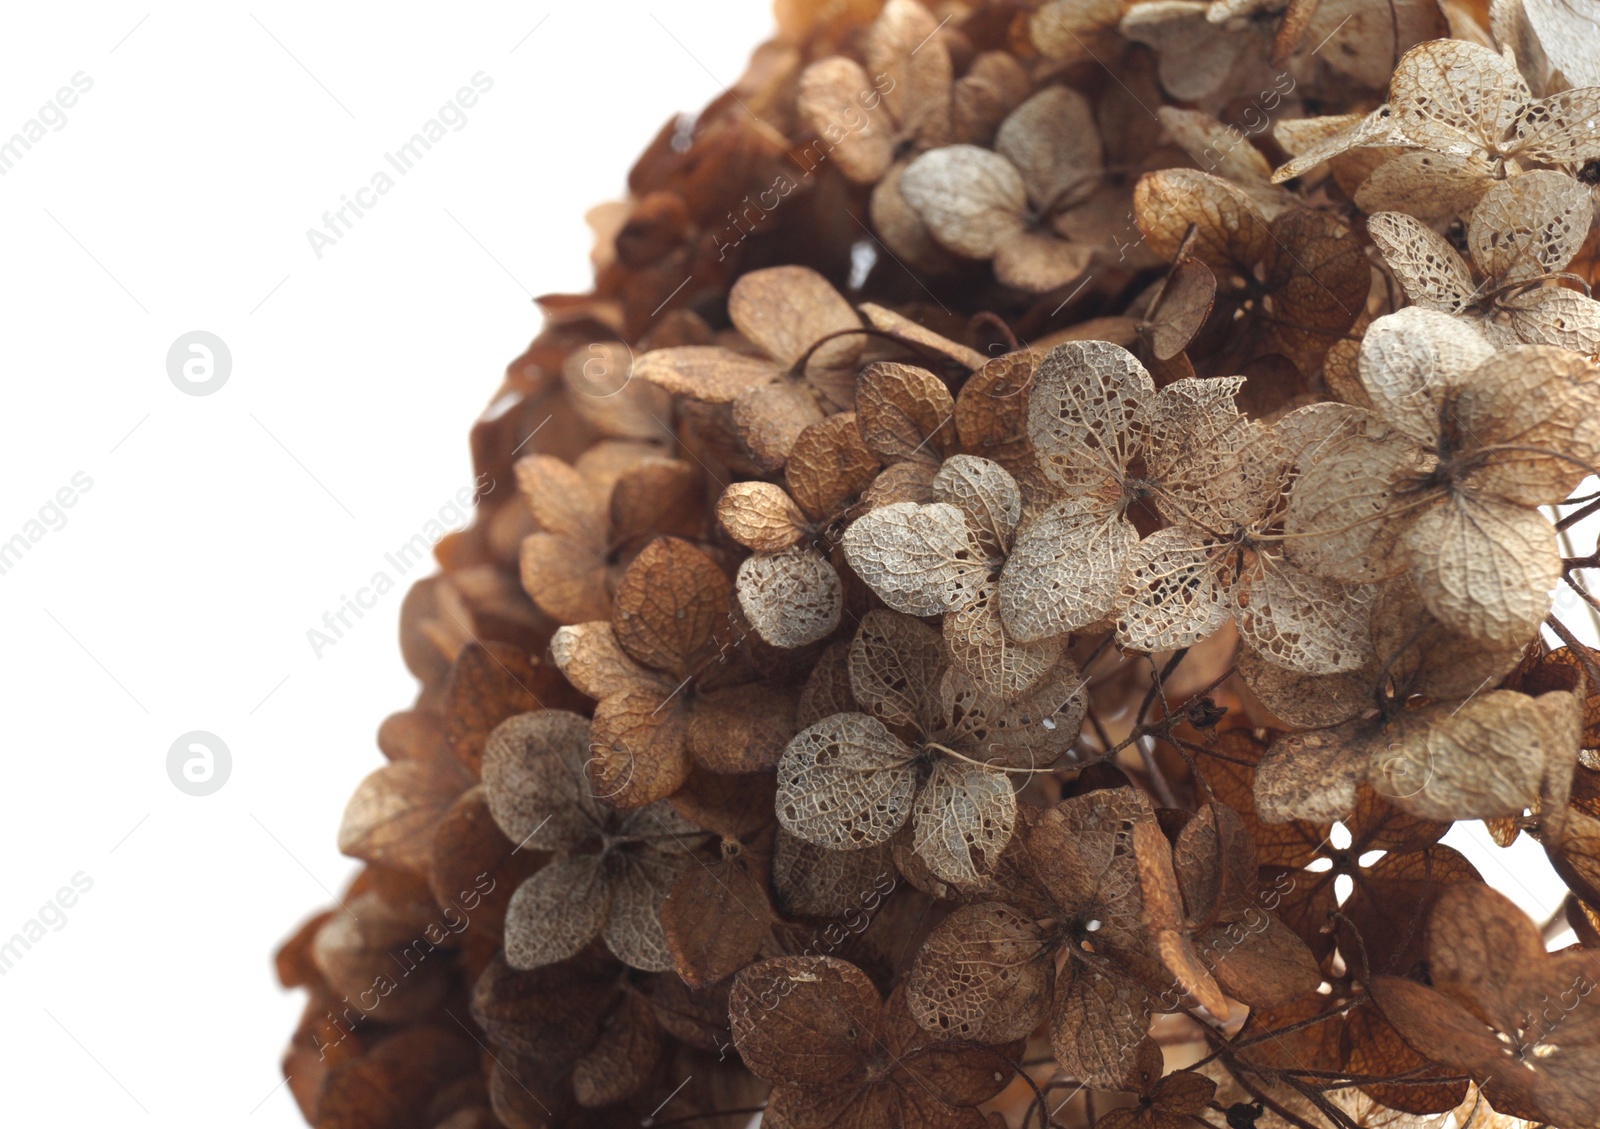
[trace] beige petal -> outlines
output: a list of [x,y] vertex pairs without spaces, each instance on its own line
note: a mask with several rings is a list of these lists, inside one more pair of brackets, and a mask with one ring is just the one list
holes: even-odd
[[[1413,147],[1417,144],[1402,126],[1390,105],[1384,105],[1363,117],[1350,115],[1282,122],[1274,129],[1274,136],[1295,157],[1274,171],[1272,181],[1279,184],[1304,175],[1320,163],[1339,157],[1353,149],[1396,146]],[[1467,146],[1461,151],[1472,152],[1477,147]]]
[[1119,485],[1133,454],[1133,425],[1145,402],[1155,394],[1154,382],[1135,357],[1125,349],[1106,341],[1069,341],[1050,350],[1041,361],[1028,394],[1028,432],[1044,473],[1064,489],[1073,493]]
[[800,732],[786,749],[777,768],[778,787],[776,810],[781,826],[792,834],[827,849],[858,849],[886,842],[909,816],[917,783],[912,751],[875,719],[859,714],[838,714]]
[[[808,267],[782,266],[753,271],[741,276],[728,293],[729,317],[742,334],[784,367],[792,365],[816,343],[830,334],[861,327],[861,322],[849,304],[823,276]],[[809,363],[826,368],[837,367],[858,355],[863,344],[859,335],[848,335],[818,348]]]
[[989,567],[986,555],[967,526],[961,509],[945,503],[928,504],[896,503],[879,507],[857,519],[845,533],[842,543],[849,565],[893,609],[915,615],[935,615],[965,605],[988,578]]
[[1055,637],[1105,619],[1115,606],[1128,556],[1139,537],[1132,524],[1119,513],[1109,513],[1080,499],[1062,500],[1023,527],[1002,572],[1000,584],[1000,612],[1008,630],[1017,640],[1028,641]]
[[958,269],[956,261],[934,237],[921,217],[901,192],[900,183],[908,163],[902,161],[893,165],[874,186],[869,200],[868,212],[872,227],[892,257],[899,260],[901,266],[924,271],[936,275],[949,275]]
[[1005,469],[993,461],[968,455],[953,455],[944,461],[932,482],[934,500],[958,506],[966,516],[968,528],[978,533],[981,540],[995,551],[1003,553],[1009,547],[1021,514],[1022,498],[1016,482]]
[[1589,86],[1557,93],[1523,107],[1513,128],[1515,152],[1543,163],[1575,165],[1600,158],[1600,130],[1597,126],[1597,117],[1600,113],[1600,87]]
[[1467,374],[1494,351],[1472,327],[1437,311],[1410,307],[1374,320],[1362,343],[1359,363],[1361,381],[1379,416],[1387,423],[1399,428],[1429,450],[1437,445],[1440,410],[1450,389],[1461,385]]
[[1474,370],[1453,404],[1452,421],[1467,445],[1488,449],[1488,464],[1465,479],[1472,487],[1527,506],[1556,503],[1573,492],[1600,460],[1600,370],[1580,355],[1550,346],[1526,345],[1497,352]]
[[1295,819],[1329,822],[1347,817],[1355,808],[1357,787],[1365,778],[1373,743],[1368,740],[1371,724],[1357,719],[1329,729],[1314,729],[1277,737],[1259,763],[1255,780],[1256,813],[1268,823],[1284,823]]
[[924,153],[907,167],[899,182],[901,193],[939,241],[953,252],[975,259],[991,259],[1008,237],[1023,230],[1028,208],[1026,187],[1020,174],[1003,156],[971,145],[954,145]]
[[1044,232],[1020,231],[1003,238],[994,253],[993,264],[997,279],[1007,285],[1034,293],[1045,293],[1066,286],[1082,275],[1093,262],[1094,249],[1086,244],[1072,242]]
[[426,875],[430,867],[434,829],[462,791],[467,779],[447,764],[437,766],[423,762],[405,761],[384,765],[363,779],[347,802],[338,829],[337,845],[342,854],[374,864]]
[[800,76],[796,98],[799,111],[808,128],[827,146],[826,158],[835,161],[846,177],[857,183],[873,183],[888,169],[892,156],[894,125],[885,110],[870,77],[858,63],[842,56],[833,56],[808,66]]
[[486,798],[490,812],[502,832],[521,849],[560,851],[578,847],[605,825],[605,813],[590,789],[583,770],[589,755],[590,725],[587,719],[567,711],[545,710],[518,715],[496,726],[486,743],[482,768]]
[[934,764],[931,775],[917,792],[912,813],[914,849],[936,876],[958,887],[972,887],[993,870],[1013,831],[1016,818],[1016,799],[1010,782],[1005,773],[942,756]]
[[1369,217],[1368,230],[1385,261],[1412,302],[1426,309],[1455,313],[1468,307],[1475,298],[1475,287],[1467,264],[1444,238],[1411,216],[1396,212],[1380,212]]
[[1381,89],[1389,82],[1392,64],[1400,54],[1415,44],[1449,35],[1446,22],[1436,3],[1374,3],[1369,0],[1322,0],[1306,27],[1302,44],[1335,69],[1350,76],[1365,87]]
[[1130,39],[1150,45],[1159,54],[1161,85],[1176,99],[1188,101],[1206,98],[1221,87],[1243,52],[1249,47],[1248,37],[1210,23],[1206,18],[1207,4],[1193,0],[1152,0],[1131,5],[1121,22],[1122,33]]
[[806,536],[810,524],[789,495],[778,486],[763,482],[741,482],[730,485],[722,494],[717,504],[717,516],[724,529],[739,543],[757,552],[777,552],[793,546]]
[[1308,675],[1279,666],[1252,650],[1241,654],[1238,661],[1239,674],[1262,704],[1276,716],[1292,726],[1309,729],[1331,726],[1350,720],[1374,705],[1373,671],[1365,670],[1325,676]]
[[1424,512],[1407,531],[1402,543],[1416,585],[1429,611],[1447,628],[1494,646],[1516,647],[1533,639],[1550,607],[1552,591],[1561,579],[1561,558],[1553,528],[1540,512],[1492,499],[1453,495],[1443,503]]
[[1575,88],[1600,86],[1600,39],[1593,14],[1563,0],[1524,0],[1523,7],[1530,24],[1550,62],[1557,67]]
[[1234,619],[1245,644],[1281,666],[1308,674],[1329,675],[1362,669],[1372,657],[1369,636],[1372,593],[1369,587],[1348,587],[1310,573],[1265,551],[1257,551],[1254,561],[1235,586]]
[[1118,600],[1118,642],[1132,649],[1152,652],[1188,646],[1212,634],[1228,621],[1231,601],[1224,573],[1225,548],[1188,529],[1176,526],[1153,533],[1131,549]]
[[837,628],[843,608],[843,591],[835,566],[808,545],[799,545],[779,552],[755,554],[739,567],[735,586],[743,612],[762,639],[778,648],[794,648],[825,638]]
[[1067,86],[1051,86],[1032,96],[1007,117],[997,133],[994,150],[1009,161],[1021,176],[1029,198],[1040,212],[1048,214],[1087,196],[1097,185],[1103,160],[1098,129],[1090,104],[1083,95]]
[[1426,42],[1407,52],[1398,63],[1390,83],[1390,103],[1401,127],[1423,147],[1449,152],[1464,144],[1488,149],[1507,136],[1519,110],[1531,97],[1513,61],[1479,45],[1448,39]]
[[1524,342],[1557,346],[1587,355],[1600,354],[1600,302],[1563,286],[1542,286],[1522,294],[1502,298],[1499,303],[1501,311],[1506,314],[1517,337]]
[[988,694],[1003,700],[1010,700],[1028,692],[1057,663],[1066,639],[1057,637],[1024,642],[1009,635],[1000,616],[998,584],[990,580],[981,587],[970,602],[946,614],[944,625],[945,644],[954,666],[963,671]]
[[991,1043],[1026,1038],[1045,1016],[1054,980],[1054,961],[1045,955],[1048,943],[1037,924],[1018,911],[997,902],[958,907],[931,934],[918,951],[906,987],[906,1000],[913,1017],[926,1029],[948,1037]]
[[562,369],[568,400],[578,415],[604,435],[623,439],[660,440],[668,437],[669,429],[665,421],[670,418],[670,398],[667,391],[648,382],[632,380],[632,356],[626,345],[618,342],[602,342],[570,353]]
[[1487,192],[1473,212],[1468,229],[1468,244],[1477,267],[1500,285],[1537,278],[1548,273],[1563,270],[1578,253],[1588,235],[1595,212],[1591,190],[1566,174],[1547,170],[1532,170],[1511,180],[1501,182]]
[[931,705],[948,662],[938,633],[913,617],[884,610],[872,610],[865,615],[848,652],[849,680],[856,702],[886,724],[928,729],[931,723]]
[[959,669],[951,668],[941,678],[937,695],[941,717],[940,740],[972,758],[1011,768],[1034,769],[1050,766],[1071,752],[1087,710],[1084,678],[1069,658],[1062,657],[1040,676],[1025,692],[1006,698],[993,693]]
[[1208,113],[1163,105],[1155,111],[1168,136],[1186,152],[1204,170],[1240,185],[1270,183],[1272,167],[1262,152],[1253,145],[1237,127],[1229,127]]
[[1300,567],[1346,583],[1368,583],[1387,578],[1406,567],[1394,544],[1407,526],[1406,511],[1401,510],[1422,500],[1402,493],[1400,485],[1423,469],[1417,442],[1397,432],[1374,434],[1360,434],[1329,444],[1305,467],[1290,491],[1285,518],[1285,551]]
[[506,914],[504,942],[507,962],[515,969],[526,970],[552,964],[570,957],[601,932],[611,908],[611,891],[603,876],[600,855],[586,855],[552,862],[523,882],[512,896]]
[[1406,213],[1425,223],[1441,222],[1470,214],[1487,189],[1494,183],[1492,168],[1480,153],[1448,154],[1417,150],[1391,158],[1380,165],[1362,185],[1354,197],[1358,207],[1369,214],[1388,211]]
[[989,146],[999,125],[1027,96],[1031,87],[1030,75],[1017,57],[1004,50],[983,51],[973,61],[966,74],[952,86],[951,141]]
[[[1538,800],[1551,744],[1559,734],[1546,719],[1545,712],[1571,706],[1570,695],[1559,692],[1536,699],[1510,691],[1493,690],[1458,705],[1443,705],[1403,716],[1385,743],[1372,750],[1369,777],[1375,790],[1395,806],[1420,817],[1445,821],[1519,815]],[[1578,742],[1572,740],[1569,759],[1575,761]]]

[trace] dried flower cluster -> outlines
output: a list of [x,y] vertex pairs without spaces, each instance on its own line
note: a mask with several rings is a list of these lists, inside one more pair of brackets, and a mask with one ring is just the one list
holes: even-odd
[[[366,865],[337,907],[309,921],[279,953],[281,979],[312,994],[284,1067],[307,1119],[322,1129],[537,1129],[653,1125],[948,1129],[1334,1129],[1521,1126],[1600,1128],[1600,663],[1570,625],[1599,608],[1571,530],[1600,500],[1575,494],[1600,464],[1600,228],[1600,9],[1582,0],[778,0],[779,31],[736,84],[695,118],[670,122],[631,171],[628,201],[596,210],[595,290],[541,299],[547,321],[471,434],[477,470],[519,489],[493,493],[404,603],[400,643],[421,695],[379,730],[388,760],[349,801],[338,843]],[[1462,820],[1485,820],[1497,842],[1536,841],[1570,889],[1561,917],[1539,929],[1441,838]],[[1578,943],[1547,953],[1546,940],[1570,925]]]

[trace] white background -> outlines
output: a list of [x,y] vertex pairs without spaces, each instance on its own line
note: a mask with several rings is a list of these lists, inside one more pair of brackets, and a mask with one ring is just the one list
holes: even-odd
[[[399,588],[319,659],[306,636],[471,479],[466,432],[510,361],[538,329],[531,295],[587,286],[587,207],[621,193],[628,164],[671,113],[696,110],[734,78],[771,21],[762,0],[544,5],[259,5],[8,5],[0,19],[0,140],[17,130],[78,71],[94,86],[0,180],[0,301],[6,400],[0,416],[0,542],[12,537],[79,471],[94,485],[0,582],[7,765],[0,797],[0,942],[21,928],[78,871],[94,886],[0,981],[0,1114],[5,1122],[219,1127],[299,1125],[277,1061],[303,1000],[276,987],[269,959],[275,944],[353,873],[332,842],[346,796],[379,761],[375,726],[414,693],[396,646]],[[320,260],[305,237],[478,71],[494,88]],[[219,335],[232,350],[232,376],[214,396],[185,396],[167,378],[165,355],[176,337],[199,328]],[[197,728],[218,734],[232,751],[232,777],[210,797],[182,795],[166,776],[167,747]],[[1467,845],[1487,877],[1543,918],[1559,896],[1543,859],[1526,841],[1510,854]]]
[[[333,845],[345,797],[381,759],[373,740],[378,721],[415,694],[395,641],[401,589],[389,593],[344,639],[315,657],[305,635],[472,479],[466,433],[511,361],[539,328],[530,296],[589,284],[587,207],[623,193],[627,168],[665,120],[713,99],[772,25],[764,2],[400,5],[6,5],[0,17],[0,140],[17,130],[80,70],[94,85],[0,180],[0,298],[5,394],[0,416],[0,542],[10,538],[79,470],[94,485],[0,582],[6,774],[0,788],[0,942],[81,870],[94,886],[0,981],[0,1122],[266,1128],[301,1124],[277,1063],[304,1000],[275,986],[271,950],[354,871]],[[317,259],[305,237],[480,70],[494,87],[342,240]],[[175,337],[201,328],[230,346],[234,371],[219,393],[189,397],[169,382],[164,358]],[[217,794],[182,795],[166,777],[167,747],[195,729],[217,733],[232,751],[233,774]]]

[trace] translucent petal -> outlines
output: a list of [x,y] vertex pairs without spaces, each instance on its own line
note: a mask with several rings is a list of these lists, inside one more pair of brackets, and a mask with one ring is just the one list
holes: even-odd
[[838,714],[798,733],[785,751],[777,769],[778,788],[776,809],[780,824],[792,834],[829,849],[858,849],[887,841],[909,816],[917,782],[912,752],[880,722],[863,714]]

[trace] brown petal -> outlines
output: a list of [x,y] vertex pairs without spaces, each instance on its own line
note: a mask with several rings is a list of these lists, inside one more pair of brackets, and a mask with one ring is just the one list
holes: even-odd
[[765,682],[705,692],[694,703],[687,738],[689,752],[700,765],[714,772],[729,773],[765,772],[774,768],[795,731],[794,720],[797,696],[793,690]]
[[642,1087],[654,1069],[662,1049],[660,1033],[647,1000],[638,992],[627,992],[609,1017],[610,1021],[597,1040],[574,1065],[572,1073],[573,1090],[581,1106],[598,1107],[625,1100]]
[[1196,228],[1194,240],[1188,253],[1218,273],[1251,275],[1254,267],[1264,259],[1272,245],[1272,236],[1257,207],[1245,194],[1221,179],[1193,170],[1173,169],[1144,174],[1135,187],[1134,202],[1138,226],[1156,254],[1171,262],[1182,248],[1191,224]]
[[612,609],[605,555],[587,547],[585,543],[545,533],[534,533],[522,540],[519,558],[519,574],[523,588],[543,612],[562,624],[609,619]]
[[[793,365],[815,344],[831,334],[860,327],[861,323],[851,306],[823,276],[804,266],[782,266],[753,271],[740,277],[728,294],[729,317],[742,334],[785,368]],[[859,354],[863,342],[859,335],[847,335],[822,345],[811,356],[810,364],[825,368],[839,368]]]
[[925,1029],[947,1038],[996,1043],[1028,1036],[1044,1019],[1054,983],[1054,960],[1036,924],[1019,912],[999,903],[958,907],[922,944],[906,985],[906,998],[912,1015]]
[[840,1082],[857,1068],[859,1060],[858,1042],[875,1030],[882,1008],[880,995],[865,974],[847,962],[832,957],[787,957],[755,963],[739,973],[730,996],[729,1015],[734,1041],[746,1065],[761,1078],[784,1085],[825,1088]]
[[623,650],[645,666],[680,677],[686,674],[695,655],[710,641],[714,630],[725,622],[732,585],[711,559],[684,540],[664,536],[650,543],[623,574],[614,597],[614,633]]
[[530,455],[518,461],[515,468],[519,489],[530,512],[542,530],[567,540],[602,551],[605,541],[604,498],[585,476],[561,460],[545,455]]
[[607,696],[596,705],[586,772],[594,795],[615,808],[632,808],[667,797],[682,785],[690,769],[686,749],[689,715],[682,696],[653,686],[634,686]]
[[958,442],[954,422],[954,402],[944,384],[924,369],[892,362],[877,362],[864,369],[858,381],[857,423],[866,446],[886,464],[915,459],[935,463],[954,451]]
[[662,923],[677,973],[693,987],[703,987],[724,980],[751,962],[767,934],[772,915],[768,900],[765,874],[749,855],[689,867],[679,879],[662,907]]
[[717,516],[723,527],[739,543],[757,552],[777,552],[796,544],[806,535],[808,524],[806,518],[793,501],[780,487],[764,482],[742,482],[730,485],[723,493],[717,504]]
[[1097,1088],[1126,1089],[1136,1086],[1134,1076],[1139,1048],[1149,1038],[1150,1000],[1143,990],[1124,980],[1103,976],[1078,966],[1073,966],[1073,975],[1064,983],[1058,980],[1050,1023],[1051,1044],[1058,1063],[1069,1075]]
[[648,458],[620,475],[610,494],[610,527],[613,546],[633,546],[657,534],[697,537],[702,533],[704,500],[702,472],[695,463],[684,459]]
[[638,357],[633,366],[633,376],[657,385],[670,393],[709,403],[729,403],[747,388],[770,381],[780,376],[781,368],[768,360],[743,354],[718,346],[679,346],[651,351]]
[[824,414],[809,386],[785,380],[748,388],[732,403],[733,420],[756,465],[765,472],[781,470],[799,434],[806,428],[822,419]]
[[640,666],[619,646],[609,621],[594,621],[562,627],[552,636],[551,653],[558,669],[580,692],[596,700],[635,685],[661,685],[664,694],[673,685],[663,677]]
[[836,55],[810,65],[800,76],[796,97],[798,110],[809,128],[819,139],[819,149],[827,159],[836,161],[844,175],[857,183],[871,183],[879,179],[891,164],[894,126],[884,111],[871,78],[856,61]]
[[847,412],[831,416],[804,429],[796,438],[790,450],[785,472],[789,492],[802,510],[813,520],[830,519],[870,485],[881,464],[864,443],[855,413]]
[[338,831],[338,847],[341,853],[367,862],[425,874],[431,857],[430,847],[433,830],[462,789],[466,776],[446,763],[399,762],[380,768],[362,780],[346,805]]

